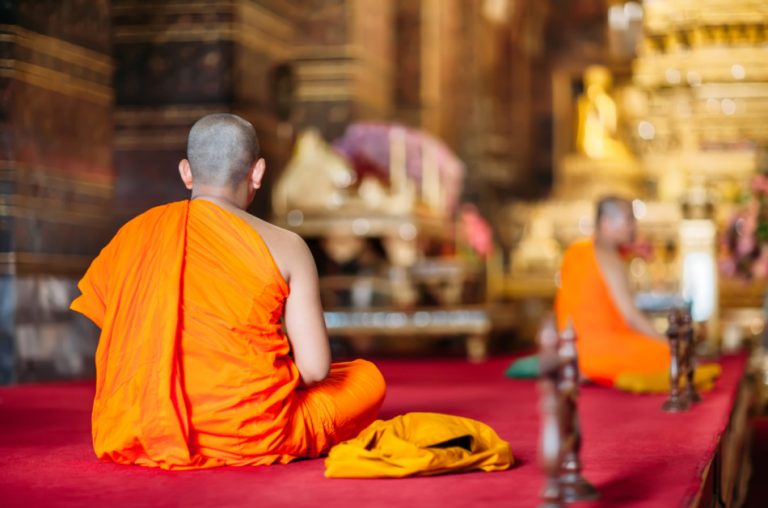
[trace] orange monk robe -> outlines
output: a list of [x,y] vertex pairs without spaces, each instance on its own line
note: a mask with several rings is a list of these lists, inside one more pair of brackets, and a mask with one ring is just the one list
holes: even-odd
[[558,326],[563,329],[571,319],[577,338],[578,359],[581,373],[590,380],[601,384],[612,385],[620,375],[630,373],[635,374],[668,373],[671,358],[669,348],[665,342],[639,333],[629,326],[615,303],[598,265],[593,241],[583,240],[575,243],[567,249],[563,258],[560,274],[560,286],[556,298],[555,307]]
[[79,285],[82,294],[71,306],[94,321],[102,329],[96,356],[96,390],[92,418],[92,435],[96,455],[103,460],[169,469],[189,469],[221,466],[284,463],[299,457],[315,457],[327,452],[332,445],[355,436],[375,419],[385,391],[384,380],[375,365],[361,360],[333,365],[328,379],[310,388],[303,388],[281,325],[282,311],[289,289],[260,234],[241,219],[210,202],[197,200],[179,202],[154,208],[127,223],[95,259]]

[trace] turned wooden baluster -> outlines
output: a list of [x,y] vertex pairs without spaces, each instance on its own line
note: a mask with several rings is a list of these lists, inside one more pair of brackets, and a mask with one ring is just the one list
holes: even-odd
[[694,329],[691,316],[689,312],[684,312],[683,317],[683,321],[685,332],[683,338],[685,342],[685,353],[684,362],[686,366],[686,375],[687,383],[685,391],[685,398],[691,403],[700,403],[702,399],[695,386],[695,370],[696,366],[695,349],[696,345]]
[[560,479],[563,498],[566,502],[593,500],[600,498],[597,489],[588,482],[581,474],[582,467],[580,459],[581,439],[580,421],[578,413],[577,403],[579,386],[579,375],[575,333],[571,321],[560,335],[560,344],[559,353],[561,365],[558,390],[562,401],[563,415],[562,419],[564,448]]
[[663,403],[662,410],[666,412],[679,412],[688,410],[689,406],[688,401],[680,394],[681,364],[680,352],[682,325],[682,319],[679,311],[672,311],[669,316],[669,326],[667,331],[667,335],[669,342],[671,355],[670,374],[670,397]]
[[691,401],[688,398],[686,388],[682,386],[687,383],[689,370],[688,355],[688,349],[687,336],[690,326],[690,319],[685,318],[690,315],[682,310],[677,310],[677,323],[678,349],[679,361],[678,359],[679,375],[680,399],[690,406]]
[[539,333],[539,352],[540,374],[539,386],[540,394],[541,428],[539,448],[539,460],[546,477],[545,484],[542,490],[541,495],[543,502],[541,508],[559,508],[563,506],[563,501],[560,483],[560,473],[563,447],[560,420],[559,399],[557,384],[560,368],[560,362],[558,354],[558,336],[553,320],[546,320]]

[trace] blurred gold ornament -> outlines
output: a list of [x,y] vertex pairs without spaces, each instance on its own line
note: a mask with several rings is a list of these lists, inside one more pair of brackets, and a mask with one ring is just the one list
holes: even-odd
[[629,157],[629,153],[623,143],[617,139],[617,131],[618,121],[616,104],[609,93],[612,83],[610,71],[602,66],[591,66],[586,69],[584,76],[585,91],[579,98],[577,103],[578,121],[576,143],[578,151],[592,158],[598,159],[615,158],[625,159]]

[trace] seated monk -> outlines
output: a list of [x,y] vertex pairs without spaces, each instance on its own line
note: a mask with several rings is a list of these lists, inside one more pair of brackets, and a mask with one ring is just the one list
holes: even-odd
[[571,319],[576,333],[579,364],[582,375],[594,382],[612,386],[621,375],[627,373],[640,374],[663,373],[666,379],[670,363],[670,351],[666,338],[658,333],[650,321],[635,305],[621,252],[634,242],[636,224],[631,203],[621,198],[607,197],[598,202],[594,238],[578,241],[568,248],[563,257],[560,274],[560,287],[556,297],[555,308],[558,325],[562,330]]
[[186,158],[178,165],[183,183],[192,191],[191,199],[153,208],[128,222],[94,260],[79,285],[82,294],[71,305],[102,328],[96,356],[96,391],[92,416],[92,436],[96,454],[101,460],[167,469],[187,469],[284,463],[300,457],[316,457],[326,453],[332,445],[353,437],[375,420],[385,393],[384,378],[373,364],[362,360],[331,364],[329,344],[319,297],[318,278],[312,255],[300,237],[246,213],[266,170],[253,126],[235,115],[217,114],[201,118],[190,130]]

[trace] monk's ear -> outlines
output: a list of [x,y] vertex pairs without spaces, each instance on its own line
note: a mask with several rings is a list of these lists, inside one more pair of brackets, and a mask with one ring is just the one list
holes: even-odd
[[251,172],[251,184],[253,189],[259,189],[262,184],[262,180],[265,172],[266,166],[265,160],[263,158],[259,158],[254,165]]
[[193,179],[190,165],[188,159],[182,159],[180,162],[178,167],[180,176],[186,188],[190,190],[193,188]]

